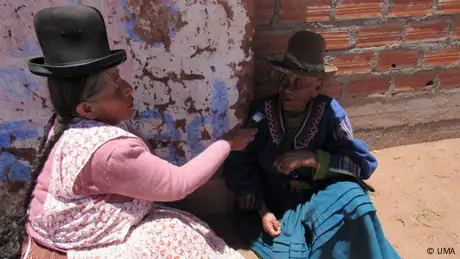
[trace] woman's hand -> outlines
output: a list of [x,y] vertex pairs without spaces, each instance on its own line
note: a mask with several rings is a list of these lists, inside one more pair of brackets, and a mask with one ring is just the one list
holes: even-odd
[[227,141],[230,145],[232,150],[235,151],[239,151],[244,149],[248,144],[250,142],[254,139],[256,135],[258,130],[253,128],[243,129],[245,128],[238,128],[241,126],[236,126],[222,136],[222,139]]
[[295,151],[285,153],[278,157],[274,163],[274,165],[277,169],[280,172],[287,175],[294,170],[300,167],[310,167],[317,168],[320,166],[317,162],[317,156],[314,152],[307,150],[301,150]]

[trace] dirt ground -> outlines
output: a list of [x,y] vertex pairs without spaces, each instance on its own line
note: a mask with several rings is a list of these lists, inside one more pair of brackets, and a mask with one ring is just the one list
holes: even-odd
[[[404,146],[374,151],[380,164],[378,169],[369,182],[378,190],[372,196],[387,237],[403,258],[460,258],[460,197],[460,139],[452,139],[435,142]],[[430,255],[427,250],[433,247],[434,253]]]
[[[451,139],[436,142],[411,145],[373,151],[379,162],[379,167],[369,182],[376,188],[376,192],[371,195],[376,207],[386,235],[402,258],[408,259],[441,258],[460,258],[460,197],[460,139]],[[257,258],[252,252],[239,250],[247,258]],[[432,247],[433,254],[427,253]]]

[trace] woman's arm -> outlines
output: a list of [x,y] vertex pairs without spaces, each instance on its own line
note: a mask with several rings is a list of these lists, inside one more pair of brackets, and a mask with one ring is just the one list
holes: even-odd
[[[223,175],[227,187],[235,196],[238,209],[243,210],[260,210],[264,205],[264,197],[262,184],[259,178],[260,170],[258,159],[258,151],[266,136],[263,129],[268,127],[262,123],[255,125],[259,130],[254,140],[246,146],[246,148],[242,151],[232,151],[223,166]],[[256,109],[258,103],[253,103],[249,111],[248,116],[252,115],[256,111],[260,111],[260,109]]]
[[166,202],[180,200],[193,192],[210,179],[230,153],[231,147],[227,141],[221,140],[214,143],[200,154],[181,167],[176,166],[150,153],[145,147],[140,139],[132,138],[120,138],[108,142],[96,151],[77,181],[74,189],[75,193],[108,194],[116,194],[143,200]]

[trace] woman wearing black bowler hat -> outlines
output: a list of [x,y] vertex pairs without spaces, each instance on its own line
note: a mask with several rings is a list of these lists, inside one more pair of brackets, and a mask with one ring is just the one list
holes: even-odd
[[36,13],[34,24],[44,57],[30,60],[29,69],[34,74],[46,77],[54,112],[45,129],[45,134],[38,147],[32,171],[20,204],[13,203],[8,215],[0,216],[0,258],[18,258],[22,254],[24,258],[48,258],[57,256],[76,258],[243,258],[240,254],[227,246],[205,223],[188,213],[167,207],[159,203],[182,199],[210,179],[232,150],[242,150],[256,134],[256,129],[233,129],[184,166],[177,167],[151,154],[148,144],[120,123],[133,115],[132,87],[120,77],[117,66],[126,60],[125,50],[110,50],[103,18],[97,9],[84,6],[48,7]]

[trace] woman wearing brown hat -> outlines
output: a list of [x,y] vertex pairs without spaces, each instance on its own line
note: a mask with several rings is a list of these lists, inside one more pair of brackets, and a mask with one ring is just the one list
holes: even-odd
[[182,199],[210,179],[231,151],[243,149],[253,138],[257,129],[235,129],[226,134],[207,149],[182,167],[176,167],[150,153],[149,145],[120,123],[133,115],[132,87],[121,78],[117,66],[126,60],[125,50],[110,50],[103,18],[97,9],[82,6],[47,8],[36,13],[34,24],[44,57],[29,61],[29,68],[32,73],[46,77],[54,112],[45,130],[45,135],[39,145],[30,180],[27,184],[22,204],[13,207],[11,213],[0,218],[0,258],[20,258],[23,237],[28,234],[24,247],[24,257],[40,258],[36,253],[45,250],[71,258],[241,258],[240,254],[227,246],[205,223],[188,213],[167,207],[159,203]]
[[374,190],[362,180],[368,179],[377,167],[377,161],[369,151],[366,143],[353,138],[352,129],[345,112],[336,100],[318,93],[321,89],[324,80],[336,72],[338,68],[324,63],[325,41],[321,35],[308,31],[299,31],[289,40],[288,49],[282,61],[270,61],[270,79],[279,86],[279,94],[252,103],[250,114],[258,112],[266,116],[267,120],[257,123],[258,132],[254,141],[250,143],[244,151],[234,151],[224,164],[224,175],[227,185],[235,194],[239,236],[255,252],[262,258],[331,258],[387,259],[400,258],[386,239],[367,191]]

